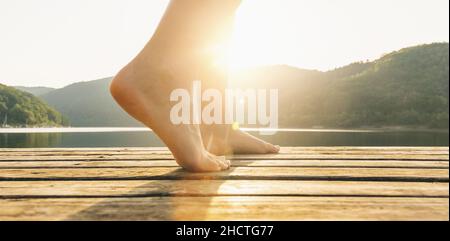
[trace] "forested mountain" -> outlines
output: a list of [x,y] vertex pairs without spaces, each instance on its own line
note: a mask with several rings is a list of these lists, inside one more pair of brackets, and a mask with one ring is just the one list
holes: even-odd
[[139,126],[138,122],[131,118],[118,106],[109,93],[109,84],[112,78],[105,78],[99,80],[75,83],[60,89],[58,89],[41,96],[43,99],[53,107],[69,118],[72,126],[96,127]]
[[49,107],[45,102],[29,93],[24,92],[17,89],[0,84],[0,126],[11,126],[15,127],[20,126],[58,126],[68,124],[64,118],[54,109]]
[[39,97],[40,96],[50,92],[56,89],[52,88],[46,87],[34,87],[16,86],[11,86],[19,90],[30,93],[34,95]]
[[[242,88],[279,88],[279,113],[280,127],[343,127],[347,128],[404,126],[434,128],[448,128],[449,110],[449,43],[435,43],[407,48],[388,54],[375,61],[355,63],[327,72],[304,70],[287,66],[267,66],[241,72],[231,78],[231,86]],[[41,97],[69,118],[73,126],[140,126],[116,105],[108,91],[108,86],[111,78],[79,83],[46,93]]]
[[235,86],[247,87],[280,88],[280,122],[282,126],[297,127],[323,126],[330,127],[352,127],[419,126],[437,128],[448,128],[449,114],[449,43],[438,43],[403,49],[389,54],[373,62],[366,62],[356,63],[334,70],[318,74],[312,71],[296,70],[291,67],[281,66],[259,69],[237,75],[234,79]]
[[328,109],[324,109],[331,115],[323,118],[324,124],[329,125],[333,123],[340,126],[382,125],[418,125],[441,128],[448,128],[449,114],[449,44],[433,44],[403,49],[389,54],[374,62],[372,66],[355,75],[331,80],[328,99]]

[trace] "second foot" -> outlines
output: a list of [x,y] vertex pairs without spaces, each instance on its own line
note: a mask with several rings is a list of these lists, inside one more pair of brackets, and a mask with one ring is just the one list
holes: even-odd
[[267,142],[239,129],[235,130],[229,125],[202,125],[200,128],[206,150],[216,155],[245,154],[275,154],[280,151],[280,147]]

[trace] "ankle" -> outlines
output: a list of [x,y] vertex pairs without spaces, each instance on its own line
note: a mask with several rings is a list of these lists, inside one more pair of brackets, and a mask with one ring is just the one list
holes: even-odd
[[138,58],[146,59],[150,58],[153,63],[147,63],[147,67],[150,64],[154,65],[159,64],[167,66],[173,65],[174,62],[184,62],[190,65],[197,63],[203,65],[203,67],[208,67],[215,62],[215,59],[224,59],[223,55],[225,55],[227,47],[229,44],[229,39],[206,39],[201,35],[199,36],[183,36],[175,38],[163,38],[163,36],[154,36],[138,56]]

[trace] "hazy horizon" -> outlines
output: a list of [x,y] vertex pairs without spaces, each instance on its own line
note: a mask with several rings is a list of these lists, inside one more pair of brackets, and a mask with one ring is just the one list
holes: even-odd
[[[245,0],[238,11],[231,58],[231,66],[236,69],[266,65],[287,65],[303,69],[330,70],[355,62],[376,59],[387,53],[407,47],[436,42],[449,42],[449,0],[381,0],[377,1],[345,0],[338,1],[326,0],[303,1],[291,0]],[[138,52],[152,35],[169,0],[137,0],[132,2],[120,0],[76,1],[46,0],[36,1],[26,0],[8,1],[0,0],[0,27],[2,35],[0,47],[0,83],[17,86],[41,86],[59,88],[76,82],[94,80],[112,76]]]
[[[261,68],[273,66],[284,66],[294,68],[301,70],[319,71],[324,72],[330,71],[358,62],[363,62],[367,60],[358,60],[360,61],[355,61],[341,66],[337,66],[333,68],[325,70],[313,69],[309,69],[291,65],[287,64],[273,64],[261,65],[249,66],[242,69],[243,70],[250,70],[254,68]],[[115,76],[113,75],[93,79],[83,80],[74,81],[62,86],[58,86],[56,87],[52,86],[40,85],[10,85],[13,86],[21,87],[36,88],[49,88],[58,89],[62,88],[78,83],[95,81],[105,79],[112,78]],[[425,44],[421,44],[412,46],[409,46],[403,47],[406,48],[423,45],[432,44],[434,43],[423,43]],[[397,51],[403,49],[403,48],[396,50],[394,50],[391,52]],[[388,53],[384,53],[378,57],[381,58],[383,54],[387,54]],[[449,42],[441,42],[443,43],[450,44]],[[0,79],[0,84],[5,84],[1,82],[1,80]],[[438,42],[433,42],[436,43]],[[372,59],[375,60],[377,59]]]

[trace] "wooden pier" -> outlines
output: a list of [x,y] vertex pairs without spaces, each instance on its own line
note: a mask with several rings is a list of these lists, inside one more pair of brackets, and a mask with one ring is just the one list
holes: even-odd
[[187,173],[176,165],[171,154],[164,148],[100,148],[78,149],[0,149],[0,220],[449,220],[449,147],[285,147],[278,155],[239,155],[231,157],[233,167],[228,172],[214,173]]

